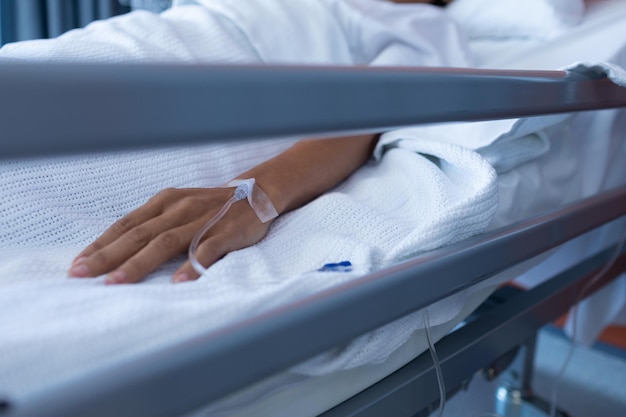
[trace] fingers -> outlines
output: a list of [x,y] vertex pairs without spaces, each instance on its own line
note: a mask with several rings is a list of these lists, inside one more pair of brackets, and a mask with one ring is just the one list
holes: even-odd
[[[181,220],[175,213],[162,215],[150,220],[131,229],[112,242],[76,260],[69,271],[69,275],[73,277],[95,277],[122,267],[125,263],[138,257],[138,260],[131,264],[132,270],[151,272],[156,266],[181,253],[185,250],[184,236],[179,236]],[[138,256],[142,251],[149,249],[147,253],[155,259],[151,262],[144,261],[145,256]],[[112,276],[112,282],[122,282],[126,280],[118,273]],[[127,277],[134,278],[135,274],[130,273]],[[189,227],[187,234],[193,233]],[[136,265],[137,261],[144,265]]]
[[143,205],[114,223],[98,238],[77,255],[72,264],[81,263],[78,261],[83,261],[92,254],[110,244],[137,226],[142,224],[150,219],[158,216],[162,213],[163,207],[163,194],[172,194],[172,190],[167,189],[158,194]]
[[[106,282],[110,284],[138,282],[164,262],[186,251],[193,237],[230,197],[227,190],[219,189],[187,189],[174,192],[162,192],[143,206],[114,224],[99,238],[82,252],[73,263],[69,273],[70,277],[93,277],[108,273]],[[245,202],[238,202],[232,205],[228,213],[207,233],[197,250],[198,261],[207,268],[229,252],[251,245],[262,239],[269,227],[269,223],[261,223],[251,207]],[[199,275],[187,261],[176,273],[173,280],[179,282],[196,279]]]
[[188,236],[193,235],[196,228],[194,225],[187,225],[182,227],[168,230],[160,234],[153,239],[143,248],[133,256],[129,258],[117,268],[108,274],[106,282],[108,284],[135,283],[140,281],[147,275],[163,263],[186,250],[190,239]]
[[[134,256],[151,242],[166,231],[177,228],[199,217],[201,213],[207,214],[206,204],[201,204],[196,201],[190,204],[185,196],[192,191],[186,190],[167,189],[161,192],[151,199],[147,203],[116,222],[108,229],[93,243],[81,252],[73,262],[68,274],[71,277],[94,277],[112,271]],[[162,259],[166,256],[172,257],[182,252],[183,248],[176,248],[176,253],[161,254],[155,259]],[[157,243],[170,239],[168,234],[158,238]],[[159,246],[164,248],[168,245],[165,243]]]

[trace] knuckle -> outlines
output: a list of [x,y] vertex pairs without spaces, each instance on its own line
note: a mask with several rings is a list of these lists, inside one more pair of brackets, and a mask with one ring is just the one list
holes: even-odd
[[215,245],[209,244],[206,242],[199,246],[197,251],[196,256],[201,264],[205,267],[207,267],[211,265],[221,257],[224,255],[220,254]]
[[179,196],[180,190],[176,188],[172,187],[168,187],[159,192],[156,196],[158,198],[164,199],[165,200],[169,200],[175,198]]
[[130,281],[135,281],[149,271],[145,262],[139,257],[133,257],[127,261],[124,265],[124,269],[127,273]]
[[124,235],[125,237],[133,243],[140,245],[145,245],[151,238],[151,234],[144,226],[139,226],[132,229]]
[[172,201],[177,199],[179,195],[180,190],[170,187],[162,190],[149,199],[149,203],[154,205],[161,206],[165,205]]
[[243,233],[245,228],[241,225],[237,225],[232,222],[225,222],[221,227],[219,233],[220,238],[227,241],[239,237]]
[[95,241],[88,246],[83,250],[79,256],[80,257],[85,256],[89,256],[94,253],[98,251],[104,247],[99,241]]
[[122,234],[125,233],[133,227],[132,221],[127,217],[122,217],[112,224],[111,229],[118,234]]
[[90,261],[95,264],[95,265],[100,267],[107,266],[109,262],[109,257],[102,251],[95,251],[90,257]]
[[178,233],[168,231],[161,234],[155,239],[155,245],[161,249],[169,252],[181,250],[181,239]]
[[207,211],[207,202],[203,199],[199,197],[193,196],[189,196],[180,201],[182,205],[187,212],[195,214],[202,213]]

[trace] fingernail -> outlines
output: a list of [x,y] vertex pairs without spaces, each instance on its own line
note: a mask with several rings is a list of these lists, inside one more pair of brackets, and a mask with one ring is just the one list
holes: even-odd
[[87,258],[86,256],[82,256],[77,258],[72,262],[72,265],[76,265],[84,262],[88,259]]
[[88,276],[89,270],[88,266],[83,263],[79,263],[81,264],[76,264],[69,269],[68,275],[71,277],[84,277]]
[[182,273],[177,273],[173,278],[173,282],[178,283],[182,282],[189,281],[189,277],[187,273],[181,272]]
[[106,279],[106,283],[109,284],[123,283],[125,281],[126,277],[126,273],[122,270],[117,270],[107,275]]

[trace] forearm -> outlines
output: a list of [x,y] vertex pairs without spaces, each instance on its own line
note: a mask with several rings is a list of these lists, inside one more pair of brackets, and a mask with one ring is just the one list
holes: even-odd
[[368,160],[371,155],[379,135],[371,134],[337,138],[306,140],[299,142],[289,149],[276,157],[242,174],[239,178],[255,178],[258,184],[270,198],[279,214],[292,210],[305,204],[336,185],[345,179]]

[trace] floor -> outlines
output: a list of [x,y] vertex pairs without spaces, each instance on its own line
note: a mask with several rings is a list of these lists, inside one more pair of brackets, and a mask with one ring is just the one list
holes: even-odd
[[[565,371],[558,383],[556,378],[569,351],[571,345],[557,326],[548,326],[540,332],[538,342],[534,376],[532,386],[536,395],[549,401],[553,389],[557,383],[557,405],[571,417],[626,417],[626,350],[621,346],[610,345],[605,343],[599,343],[591,348],[577,346]],[[459,393],[448,401],[444,410],[443,417],[493,417],[499,415],[494,413],[497,409],[496,392],[511,378],[511,374],[506,374],[491,382],[487,382],[483,376],[477,374],[469,385],[468,389]],[[515,413],[515,417],[536,417],[549,415],[549,413]],[[520,359],[512,366],[519,369]],[[505,417],[513,417],[513,413],[508,413]],[[623,340],[618,336],[619,345]]]

